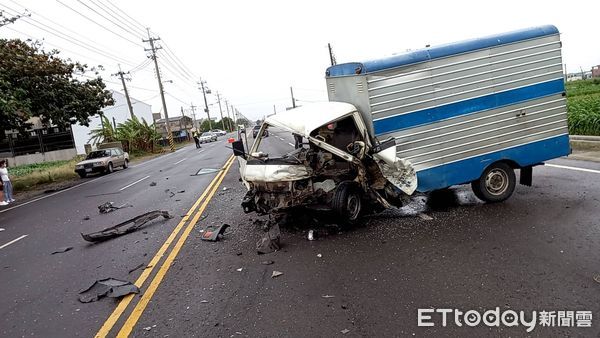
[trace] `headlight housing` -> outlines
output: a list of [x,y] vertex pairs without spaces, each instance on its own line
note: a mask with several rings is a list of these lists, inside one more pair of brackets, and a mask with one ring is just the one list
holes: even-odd
[[104,162],[94,162],[94,166],[104,166]]
[[77,165],[76,164],[75,169],[82,169],[85,167],[82,165]]

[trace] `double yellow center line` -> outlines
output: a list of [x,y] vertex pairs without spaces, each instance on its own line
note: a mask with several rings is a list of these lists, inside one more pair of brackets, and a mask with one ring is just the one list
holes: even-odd
[[[173,248],[150,283],[148,287],[128,318],[123,326],[118,333],[116,337],[128,337],[144,311],[186,240],[218,188],[235,159],[232,155],[226,162],[219,174],[214,178],[206,189],[175,228],[167,239],[149,263],[149,268],[145,269],[135,283],[135,285],[141,288],[161,259],[174,241],[181,230],[193,214],[193,217],[186,227]],[[98,332],[95,337],[106,337],[120,318],[134,298],[135,295],[131,294],[122,299]],[[196,210],[200,204],[200,209]]]

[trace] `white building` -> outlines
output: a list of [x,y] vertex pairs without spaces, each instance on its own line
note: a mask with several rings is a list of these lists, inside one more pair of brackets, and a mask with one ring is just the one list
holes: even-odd
[[[111,91],[114,101],[114,105],[106,107],[102,109],[104,116],[106,116],[111,123],[115,123],[117,125],[124,122],[131,117],[127,104],[126,98],[124,94],[116,91]],[[73,136],[75,143],[77,154],[85,154],[85,144],[89,143],[90,137],[90,131],[93,129],[101,128],[101,123],[100,116],[97,115],[90,118],[89,127],[82,126],[78,124],[72,125]],[[134,113],[138,119],[145,119],[149,124],[153,123],[151,105],[145,103],[130,97],[132,104]]]

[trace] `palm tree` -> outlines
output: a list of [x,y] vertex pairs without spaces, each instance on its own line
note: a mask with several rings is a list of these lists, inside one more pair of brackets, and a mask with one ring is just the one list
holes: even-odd
[[91,136],[88,142],[92,142],[94,144],[116,141],[118,139],[116,130],[105,115],[101,115],[101,127],[96,129],[92,129],[89,134]]

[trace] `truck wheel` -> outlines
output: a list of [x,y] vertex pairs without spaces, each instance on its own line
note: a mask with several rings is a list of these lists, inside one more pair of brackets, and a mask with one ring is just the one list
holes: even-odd
[[353,182],[341,182],[338,186],[333,197],[332,207],[336,214],[342,218],[345,221],[352,223],[358,219],[361,213],[362,207],[362,201],[360,191]]
[[486,169],[478,180],[471,182],[472,189],[475,195],[480,199],[486,202],[494,203],[503,201],[509,198],[513,193],[516,186],[516,177],[513,169],[507,164],[502,162],[498,162],[491,165]]

